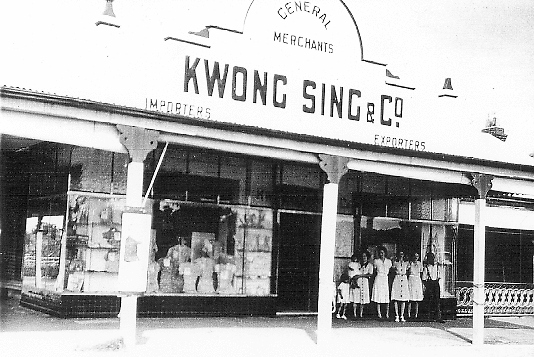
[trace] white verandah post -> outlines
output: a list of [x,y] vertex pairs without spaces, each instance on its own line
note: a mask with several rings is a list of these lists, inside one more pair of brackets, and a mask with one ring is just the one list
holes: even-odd
[[331,335],[332,319],[332,302],[334,289],[333,286],[335,242],[337,216],[338,198],[338,186],[342,176],[348,171],[347,164],[349,160],[345,158],[321,154],[319,163],[321,168],[327,173],[329,183],[324,185],[320,251],[319,284],[318,309],[317,336],[317,344],[323,346],[327,344]]
[[[122,125],[116,125],[120,135],[120,141],[128,151],[130,158],[130,163],[128,163],[126,197],[126,210],[134,212],[141,212],[144,208],[142,190],[143,190],[144,166],[143,162],[148,154],[157,147],[158,132],[141,128]],[[123,270],[121,265],[119,272],[119,285],[121,301],[121,305],[119,317],[120,321],[120,333],[125,347],[133,347],[136,343],[136,332],[137,302],[138,294],[143,293],[146,289],[146,272],[149,266],[141,267],[141,274],[137,275],[137,270],[128,271],[129,269]],[[126,251],[121,251],[121,260],[126,259]],[[127,229],[123,213],[123,234]],[[122,291],[123,286],[134,286],[126,291]],[[126,245],[121,241],[121,250]],[[128,239],[123,236],[121,240]],[[134,272],[134,276],[128,276]],[[144,256],[140,252],[139,256]]]
[[473,174],[472,185],[478,190],[478,196],[475,202],[474,248],[473,275],[473,334],[472,345],[484,345],[484,316],[485,294],[484,284],[485,280],[485,235],[486,221],[485,217],[486,207],[486,197],[489,190],[491,189],[493,176],[480,174]]

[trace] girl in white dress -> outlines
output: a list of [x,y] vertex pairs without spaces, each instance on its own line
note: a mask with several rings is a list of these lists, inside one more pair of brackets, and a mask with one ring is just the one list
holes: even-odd
[[[398,322],[400,321],[405,322],[404,314],[405,308],[405,304],[409,299],[409,291],[408,284],[407,271],[409,266],[408,262],[404,260],[404,254],[401,250],[397,256],[397,260],[393,265],[396,274],[393,283],[392,288],[391,299],[394,300],[395,316],[395,321]],[[399,301],[400,303],[400,320],[399,317]]]
[[410,263],[408,274],[408,281],[410,300],[408,304],[408,318],[411,318],[411,313],[412,301],[415,306],[415,319],[418,319],[419,301],[423,301],[423,296],[422,281],[421,277],[423,269],[422,263],[419,260],[419,254],[414,252],[413,259]]
[[346,314],[346,308],[350,300],[349,295],[349,291],[350,287],[348,274],[345,273],[340,276],[340,282],[337,289],[339,308],[336,315],[337,318],[347,319]]
[[361,272],[361,267],[356,254],[351,256],[351,261],[348,266],[348,274],[350,287],[349,292],[349,300],[353,305],[353,316],[356,317],[357,315],[357,305],[360,304],[360,286],[358,283],[358,278]]
[[354,316],[356,316],[356,306],[359,305],[360,306],[359,317],[363,317],[364,306],[370,303],[370,298],[369,279],[373,274],[373,264],[370,263],[371,254],[366,250],[362,255],[360,267],[360,273],[357,280],[358,290],[358,295],[355,295],[353,300],[355,305],[354,310]]
[[373,264],[376,275],[373,287],[372,295],[372,299],[377,305],[377,309],[378,317],[382,319],[381,309],[381,305],[386,304],[386,318],[389,318],[389,305],[390,299],[388,279],[388,274],[392,266],[392,263],[390,259],[386,258],[387,251],[385,247],[380,247],[378,251],[379,258],[374,260]]

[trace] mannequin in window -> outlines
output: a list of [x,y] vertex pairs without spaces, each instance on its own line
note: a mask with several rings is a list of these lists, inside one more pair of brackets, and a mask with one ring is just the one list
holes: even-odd
[[147,276],[147,288],[145,292],[150,293],[159,291],[158,276],[161,268],[159,264],[155,260],[157,250],[157,246],[154,238],[151,238],[151,246],[149,256]]
[[197,268],[196,264],[193,264],[190,259],[186,262],[179,265],[179,273],[183,278],[183,293],[196,293],[197,291],[196,287],[199,274],[198,268]]
[[208,252],[205,248],[201,252],[201,256],[194,261],[194,264],[198,270],[199,275],[197,279],[196,290],[200,293],[215,293],[213,278],[214,268],[214,263],[213,259],[209,257]]
[[180,292],[179,280],[177,278],[177,266],[171,258],[166,257],[158,259],[158,263],[160,267],[160,273],[159,288],[161,292],[170,293]]
[[191,249],[186,243],[186,239],[182,237],[178,237],[178,244],[169,248],[166,256],[170,258],[178,264],[186,262],[190,259],[191,255]]
[[175,292],[184,292],[184,277],[182,273],[180,273],[180,266],[185,263],[189,261],[191,256],[191,249],[185,242],[187,241],[182,237],[177,237],[178,244],[168,249],[166,258],[171,260],[172,274],[173,283],[175,286]]
[[215,272],[217,273],[218,281],[217,292],[223,294],[236,294],[235,281],[235,276],[237,269],[233,256],[226,256],[225,258],[221,256],[221,260],[226,262],[215,265]]

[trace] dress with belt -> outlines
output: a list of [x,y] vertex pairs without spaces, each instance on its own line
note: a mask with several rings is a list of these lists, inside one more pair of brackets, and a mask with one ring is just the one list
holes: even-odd
[[374,283],[372,293],[372,301],[379,303],[389,303],[390,299],[388,279],[388,275],[390,268],[391,270],[392,263],[390,259],[385,258],[384,260],[379,259],[375,259],[373,263],[375,270],[377,274]]
[[409,301],[409,296],[410,298],[408,283],[407,272],[409,264],[403,261],[399,261],[394,263],[395,272],[396,274],[393,283],[392,288],[391,299],[398,301]]
[[[369,278],[367,277],[360,277],[357,279],[358,289],[358,294],[354,298],[354,302],[362,304],[366,304],[370,303],[370,299]],[[363,265],[362,264],[360,270],[361,274],[373,274],[373,266],[371,263],[367,263]]]
[[421,281],[422,266],[421,262],[417,261],[410,264],[410,274],[408,277],[408,282],[410,297],[410,301],[423,301],[422,279]]

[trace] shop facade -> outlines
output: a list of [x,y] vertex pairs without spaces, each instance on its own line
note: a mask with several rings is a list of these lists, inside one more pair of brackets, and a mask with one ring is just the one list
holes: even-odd
[[[277,312],[317,312],[317,305],[322,191],[326,177],[318,166],[191,148],[168,147],[145,206],[152,217],[151,227],[152,253],[149,261],[147,290],[140,302],[140,314],[147,316],[199,314],[254,314],[273,315]],[[125,207],[126,171],[127,155],[93,149],[50,143],[39,143],[13,157],[26,167],[27,195],[22,283],[22,303],[62,316],[100,316],[117,315],[118,302],[111,303],[117,295],[122,217]],[[344,272],[352,255],[365,250],[373,251],[379,246],[387,247],[391,257],[401,250],[422,255],[431,250],[443,258],[443,297],[454,300],[454,280],[453,271],[458,199],[445,196],[447,186],[390,176],[351,172],[341,184],[337,224],[334,281]],[[162,144],[146,162],[145,192],[164,150]],[[205,285],[200,284],[202,256],[205,251],[210,259],[209,268],[212,274]],[[205,299],[222,302],[201,303]]]
[[[130,291],[121,284],[121,266],[143,266],[137,309],[140,316],[215,315],[273,315],[279,312],[323,312],[330,309],[332,286],[355,252],[386,246],[391,256],[401,250],[414,253],[436,252],[444,278],[441,283],[443,305],[450,317],[456,315],[458,255],[465,254],[458,233],[466,231],[459,214],[462,200],[485,201],[488,194],[534,194],[534,167],[532,158],[511,153],[502,142],[485,133],[460,133],[449,127],[455,142],[444,140],[439,125],[433,131],[419,131],[426,114],[438,119],[459,114],[450,78],[431,101],[423,101],[417,89],[399,80],[386,65],[365,58],[357,22],[343,1],[292,2],[287,4],[256,1],[249,7],[242,32],[211,26],[195,34],[161,36],[144,40],[145,56],[134,56],[136,39],[112,16],[98,21],[93,29],[79,29],[79,37],[86,40],[95,68],[80,74],[78,86],[69,88],[68,83],[46,84],[43,92],[6,86],[1,88],[3,146],[7,142],[23,143],[15,153],[3,148],[5,202],[2,217],[7,217],[12,203],[18,213],[12,222],[2,221],[2,245],[21,257],[22,303],[61,316],[117,316],[121,295]],[[124,213],[129,213],[128,192],[134,185],[141,202],[136,207],[139,220],[123,222]],[[142,137],[152,135],[150,149],[125,144],[125,126]],[[131,181],[130,164],[141,164],[136,184]],[[487,224],[471,222],[477,235]],[[520,250],[531,254],[532,241]],[[65,95],[53,94],[55,84]],[[296,29],[304,27],[307,33],[301,36]],[[19,273],[15,262],[12,275]]]

